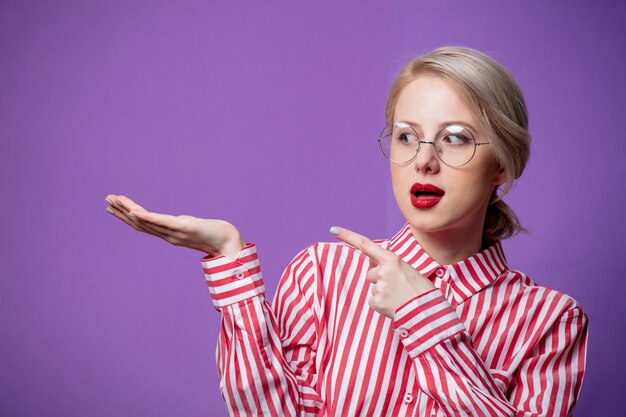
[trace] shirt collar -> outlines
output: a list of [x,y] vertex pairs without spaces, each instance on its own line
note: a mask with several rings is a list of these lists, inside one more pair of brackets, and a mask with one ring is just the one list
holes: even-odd
[[389,240],[386,249],[395,253],[417,270],[421,274],[430,279],[436,286],[440,288],[448,300],[453,306],[461,303],[487,286],[508,269],[506,260],[500,241],[494,244],[488,248],[474,255],[459,262],[449,265],[441,265],[431,258],[419,244],[413,235],[407,221],[402,228]]

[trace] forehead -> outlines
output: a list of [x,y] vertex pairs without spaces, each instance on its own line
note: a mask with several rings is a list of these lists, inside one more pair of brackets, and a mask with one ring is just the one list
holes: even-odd
[[429,75],[421,75],[406,86],[400,93],[394,111],[394,120],[402,120],[414,122],[424,130],[433,129],[446,121],[459,121],[477,127],[478,121],[460,88],[451,82],[440,77]]

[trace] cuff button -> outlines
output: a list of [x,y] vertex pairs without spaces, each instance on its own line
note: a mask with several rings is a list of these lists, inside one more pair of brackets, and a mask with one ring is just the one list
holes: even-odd
[[406,338],[408,335],[409,334],[407,330],[403,328],[400,328],[396,330],[397,334],[402,338]]

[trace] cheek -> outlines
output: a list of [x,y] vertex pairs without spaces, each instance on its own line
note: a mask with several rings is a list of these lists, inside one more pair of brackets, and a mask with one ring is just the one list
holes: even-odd
[[400,169],[404,167],[393,167],[391,171],[392,191],[399,208],[403,211],[412,206],[411,205],[409,195],[410,188],[412,184],[410,173],[406,172]]
[[477,180],[475,187],[476,193],[475,200],[481,202],[488,202],[491,196],[493,186],[492,183],[492,177],[485,174]]
[[459,172],[460,175],[455,175],[454,180],[450,182],[451,186],[449,190],[454,192],[458,202],[466,202],[470,205],[475,206],[486,200],[488,200],[491,194],[491,177],[484,172]]
[[391,175],[392,187],[395,192],[399,192],[403,188],[404,188],[407,181],[407,176],[400,168],[402,167],[392,166],[391,171]]

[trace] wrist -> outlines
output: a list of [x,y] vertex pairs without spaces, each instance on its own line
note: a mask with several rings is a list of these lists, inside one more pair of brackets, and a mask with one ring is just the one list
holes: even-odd
[[242,236],[237,236],[237,238],[233,240],[228,241],[224,246],[220,248],[218,256],[221,255],[225,256],[231,259],[236,259],[241,251],[245,247],[245,243],[241,237]]

